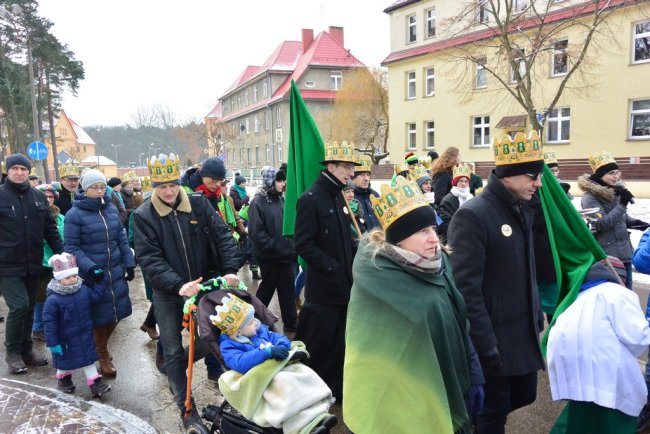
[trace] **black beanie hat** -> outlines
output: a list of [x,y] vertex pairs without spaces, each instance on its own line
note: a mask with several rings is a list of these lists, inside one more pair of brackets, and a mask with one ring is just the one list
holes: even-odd
[[422,229],[427,227],[436,225],[436,215],[432,207],[428,205],[424,206],[421,206],[405,214],[392,223],[386,230],[386,240],[391,244],[396,244]]
[[432,150],[427,153],[427,154],[430,158],[432,161],[437,159],[439,158],[439,154],[435,151]]
[[12,167],[18,165],[26,167],[30,172],[32,168],[31,163],[25,155],[21,154],[14,154],[7,157],[5,162],[6,166],[5,166],[7,171]]
[[242,184],[247,182],[246,178],[242,176],[239,174],[238,173],[235,177],[235,184],[238,185]]
[[112,177],[107,181],[107,185],[112,188],[113,188],[121,184],[122,183],[121,179],[116,177]]
[[283,170],[281,169],[276,173],[275,177],[275,181],[286,181],[286,172]]
[[614,162],[610,163],[602,166],[598,168],[592,176],[597,179],[602,179],[603,176],[609,172],[613,170],[619,170],[619,166]]
[[225,166],[222,160],[216,157],[210,157],[203,162],[199,171],[199,175],[202,177],[209,177],[215,179],[222,179],[226,177],[226,171]]
[[501,178],[521,175],[526,174],[537,174],[543,171],[544,164],[544,160],[537,160],[524,163],[513,164],[499,165],[495,166],[495,174],[497,178]]

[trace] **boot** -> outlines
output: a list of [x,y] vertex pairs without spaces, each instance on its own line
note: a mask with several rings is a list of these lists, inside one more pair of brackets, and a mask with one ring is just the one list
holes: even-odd
[[158,340],[160,336],[154,325],[154,327],[150,327],[143,323],[140,327],[140,330],[147,333],[149,336],[151,340]]
[[107,348],[108,337],[107,330],[108,326],[105,325],[101,326],[94,327],[94,335],[97,353],[99,361],[101,373],[103,376],[110,377],[116,377],[116,371],[111,361]]
[[255,280],[260,280],[261,278],[260,274],[259,273],[259,267],[252,267],[252,266],[250,267],[252,274],[252,278]]
[[91,393],[93,398],[100,398],[111,390],[111,386],[107,384],[102,382],[101,377],[95,379],[94,383],[90,386]]
[[67,394],[71,394],[75,391],[75,387],[72,381],[72,375],[68,375],[58,379],[58,389],[63,392]]
[[40,356],[32,350],[31,351],[22,355],[22,359],[27,367],[36,367],[43,366],[48,364],[48,360],[46,357]]
[[14,374],[18,374],[26,372],[28,369],[23,360],[20,354],[16,354],[8,353],[5,359],[11,373]]

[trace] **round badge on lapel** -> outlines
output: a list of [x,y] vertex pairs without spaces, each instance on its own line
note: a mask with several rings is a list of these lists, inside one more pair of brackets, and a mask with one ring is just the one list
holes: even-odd
[[510,225],[506,224],[503,224],[501,228],[502,234],[506,237],[510,237],[512,234],[512,229]]
[[347,208],[347,207],[344,206],[343,209],[344,212],[347,216],[349,213],[349,212]]

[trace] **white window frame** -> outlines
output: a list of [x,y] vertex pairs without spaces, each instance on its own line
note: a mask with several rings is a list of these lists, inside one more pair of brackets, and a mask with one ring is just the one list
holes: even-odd
[[478,3],[477,8],[477,12],[476,19],[478,23],[487,23],[489,20],[490,13],[489,6],[489,0],[477,0]]
[[342,85],[342,71],[338,70],[334,70],[330,72],[330,90],[332,90],[337,91],[341,89]]
[[[435,148],[435,121],[426,121],[424,122],[425,130],[425,145],[426,149],[431,149]],[[430,134],[433,134],[433,139],[431,142],[430,138]]]
[[271,115],[270,109],[265,112],[265,129],[267,132],[270,128],[271,120],[270,121]]
[[241,96],[240,92],[237,96],[237,108],[240,109],[241,107]]
[[[490,115],[482,115],[480,116],[472,116],[472,145],[474,148],[489,147],[490,145]],[[480,129],[480,143],[476,143],[476,135],[475,133],[477,129]],[[481,122],[476,123],[477,118]]]
[[253,88],[253,100],[255,104],[258,100],[258,88],[256,83]]
[[[477,58],[477,62],[475,65],[475,89],[483,89],[487,87],[487,70],[485,65],[487,64],[487,57]],[[479,77],[482,76],[484,83],[479,85]],[[483,62],[480,61],[483,60]]]
[[259,115],[256,114],[254,120],[254,129],[255,133],[258,133],[259,131],[260,122],[259,119]]
[[281,117],[281,112],[280,107],[277,107],[276,110],[276,126],[277,128],[281,128],[282,124]]
[[[650,117],[650,97],[646,98],[637,99],[630,101],[630,116],[629,139],[632,140],[646,140],[650,139],[650,128],[647,135],[639,136],[633,136],[633,131],[635,116],[641,115]],[[634,103],[640,101],[647,101],[649,105],[649,109],[639,109],[635,110],[633,109]]]
[[249,92],[247,89],[245,92],[245,106],[248,106],[249,104]]
[[268,144],[266,144],[266,162],[270,162],[271,160],[272,145]]
[[245,121],[245,133],[248,134],[250,133],[250,121],[248,117],[247,117]]
[[[428,67],[424,69],[425,83],[424,89],[425,91],[425,96],[430,97],[435,95],[435,68],[433,67]],[[431,81],[432,87],[431,85],[432,89],[430,92],[429,88],[429,84]]]
[[[417,19],[416,14],[411,14],[406,17],[406,44],[411,44],[417,42]],[[410,30],[413,29],[413,32]],[[413,37],[411,40],[411,36]]]
[[[526,76],[527,70],[525,58],[525,49],[521,49],[521,56],[516,59],[519,63],[519,72],[522,79],[523,80]],[[510,79],[511,84],[515,84],[517,83],[514,70],[511,66],[510,71]],[[523,70],[522,72],[522,68],[523,66]]]
[[635,59],[636,52],[635,48],[637,39],[646,38],[650,41],[650,30],[639,34],[637,34],[637,26],[642,24],[646,24],[650,25],[650,21],[639,21],[641,22],[634,23],[632,33],[633,38],[632,43],[632,49],[631,58],[633,64],[641,64],[650,62],[650,56],[646,59],[638,60]]
[[305,88],[315,88],[316,85],[314,81],[305,81]]
[[407,141],[407,149],[412,150],[418,149],[417,148],[417,124],[415,123],[407,123],[406,125]]
[[[417,92],[416,83],[416,72],[414,71],[407,71],[406,74],[407,81],[406,92],[406,99],[408,100],[412,100],[416,99]],[[411,90],[413,91],[411,94]]]
[[[547,138],[546,143],[551,143],[555,144],[562,143],[570,143],[570,128],[571,114],[570,107],[555,107],[548,115],[545,122],[546,124],[545,129]],[[557,125],[557,137],[553,138],[550,137],[552,123]],[[563,123],[568,121],[568,134],[566,139],[561,139],[564,130]],[[564,110],[568,110],[568,115],[563,114]],[[557,111],[557,115],[553,116],[553,111]]]
[[268,97],[268,82],[265,80],[263,83],[263,97],[266,98]]
[[429,9],[425,10],[424,16],[425,20],[424,26],[425,32],[425,38],[434,38],[436,35],[436,11],[434,7]]
[[[558,77],[567,75],[569,67],[568,46],[568,39],[563,39],[554,42],[551,57],[551,77]],[[556,73],[556,57],[563,55],[565,59],[565,66],[564,64],[565,71],[563,72]],[[565,42],[567,47],[558,49],[557,45],[564,42]]]
[[283,157],[282,152],[283,151],[282,147],[282,143],[278,143],[278,162],[282,162],[283,161]]
[[528,8],[528,0],[514,0],[514,13],[518,13],[522,12]]

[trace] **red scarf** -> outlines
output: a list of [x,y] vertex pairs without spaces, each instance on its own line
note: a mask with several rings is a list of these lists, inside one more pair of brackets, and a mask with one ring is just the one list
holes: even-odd
[[[202,192],[205,197],[208,198],[215,197],[219,200],[221,196],[221,187],[218,187],[216,191],[214,192],[210,191],[204,184],[202,184],[195,188],[196,193],[197,192]],[[218,207],[217,206],[216,212],[221,216],[219,217],[223,218],[220,211]]]

